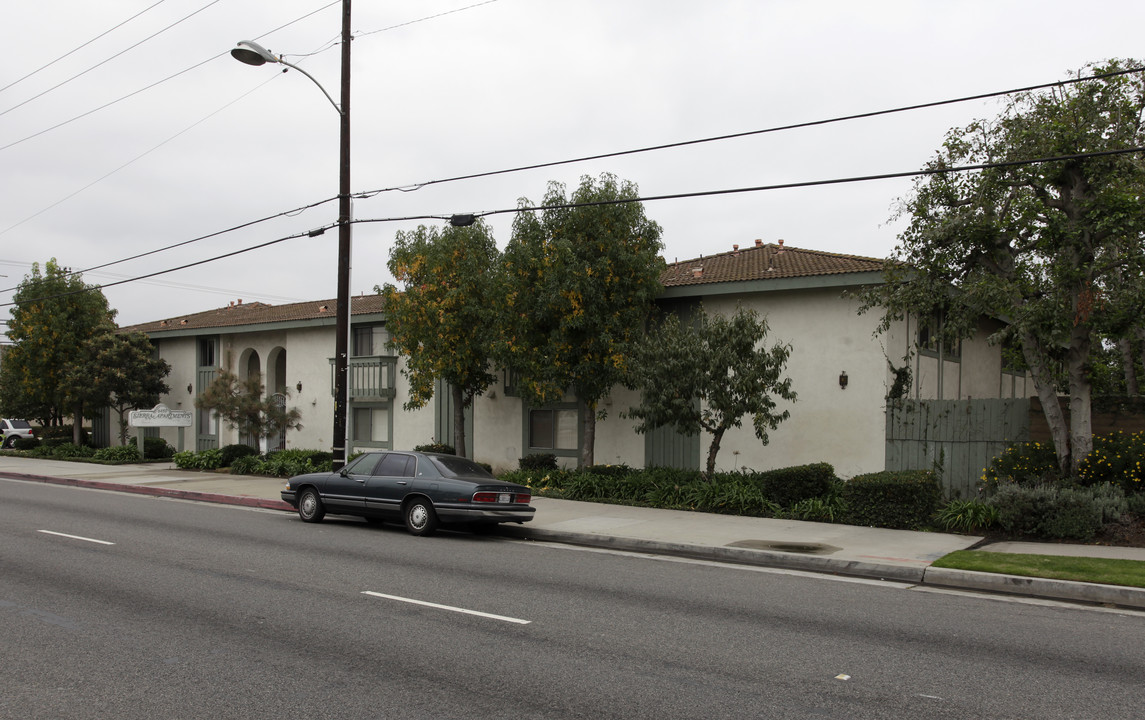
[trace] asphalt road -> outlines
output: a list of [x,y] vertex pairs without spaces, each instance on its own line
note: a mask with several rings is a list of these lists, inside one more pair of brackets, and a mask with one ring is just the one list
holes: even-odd
[[901,585],[617,554],[451,533],[424,539],[350,519],[307,526],[294,515],[13,481],[0,482],[0,718],[141,718],[734,718],[1139,718],[1145,698],[1145,614],[917,589]]

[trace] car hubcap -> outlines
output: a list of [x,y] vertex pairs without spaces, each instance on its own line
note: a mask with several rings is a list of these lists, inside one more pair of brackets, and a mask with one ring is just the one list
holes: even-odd
[[421,505],[416,505],[411,509],[410,516],[411,524],[416,528],[420,528],[424,526],[428,517],[427,509]]
[[308,493],[302,497],[302,511],[306,516],[310,516],[314,513],[315,503],[313,495]]

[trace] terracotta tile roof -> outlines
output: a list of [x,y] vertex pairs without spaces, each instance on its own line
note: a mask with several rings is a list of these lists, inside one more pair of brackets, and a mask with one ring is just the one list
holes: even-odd
[[[150,333],[178,330],[207,329],[330,318],[332,322],[336,315],[336,300],[319,300],[281,305],[272,305],[259,302],[244,303],[238,302],[220,308],[187,315],[182,315],[122,328],[122,332],[136,331]],[[377,293],[353,297],[351,303],[351,314],[355,316],[380,312],[382,307],[382,298]]]
[[777,244],[757,244],[729,252],[670,264],[661,277],[662,284],[667,287],[830,275],[852,273],[881,272],[884,262],[880,259],[785,247],[782,240]]

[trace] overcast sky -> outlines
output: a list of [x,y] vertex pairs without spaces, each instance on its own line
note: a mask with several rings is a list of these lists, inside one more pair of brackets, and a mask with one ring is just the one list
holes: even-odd
[[[358,0],[353,10],[353,191],[363,193],[471,174],[876,111],[1055,81],[1093,60],[1144,56],[1145,2],[988,1],[558,0]],[[298,63],[338,98],[340,4],[319,0],[56,0],[6,4],[0,36],[6,51],[0,75],[0,269],[0,304],[32,267],[51,258],[75,270],[91,268],[332,198],[338,193],[338,116],[332,106],[303,74],[240,64],[228,55],[237,40],[252,39]],[[925,165],[949,128],[998,113],[998,100],[959,105],[398,191],[355,200],[355,219],[380,219],[511,209],[522,196],[539,202],[550,179],[574,188],[582,176],[611,172],[636,183],[645,197],[913,171]],[[645,213],[664,227],[665,259],[672,262],[783,238],[789,246],[883,258],[895,247],[894,200],[910,191],[911,180],[882,181],[650,202]],[[335,297],[336,232],[293,240],[219,261],[104,290],[122,325],[169,318],[243,301],[278,303]],[[108,283],[165,270],[323,226],[337,219],[337,203],[83,274],[87,283]],[[396,231],[414,229],[424,219],[355,225],[352,288],[356,295],[390,280],[385,266]],[[511,214],[490,218],[499,246],[509,241]]]

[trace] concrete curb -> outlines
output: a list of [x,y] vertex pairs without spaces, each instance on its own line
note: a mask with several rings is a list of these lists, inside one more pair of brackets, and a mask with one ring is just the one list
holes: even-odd
[[535,529],[523,526],[500,526],[499,534],[508,537],[640,553],[671,556],[757,566],[921,584],[925,568],[889,565],[806,555],[740,548],[703,546],[642,539],[550,530]]
[[928,585],[993,592],[1076,602],[1109,605],[1145,610],[1145,588],[1141,588],[1000,574],[944,568],[928,567],[924,574],[923,583]]
[[294,508],[282,501],[253,497],[229,495],[137,485],[104,482],[16,473],[4,472],[0,476],[20,480],[26,480],[61,485],[188,500],[293,512]]

